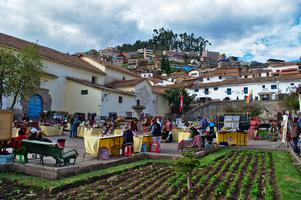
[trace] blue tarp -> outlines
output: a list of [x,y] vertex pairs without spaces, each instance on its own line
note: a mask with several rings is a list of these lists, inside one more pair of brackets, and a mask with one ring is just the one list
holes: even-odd
[[188,71],[199,68],[196,66],[192,66],[186,65],[188,66],[175,66],[176,69],[180,69],[183,70]]

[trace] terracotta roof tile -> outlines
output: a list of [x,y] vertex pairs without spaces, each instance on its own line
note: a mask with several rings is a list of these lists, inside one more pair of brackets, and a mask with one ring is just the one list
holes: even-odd
[[[43,58],[50,60],[73,67],[100,74],[105,75],[105,73],[97,68],[84,61],[76,56],[72,56],[41,45],[37,45],[40,53]],[[29,45],[35,44],[12,36],[11,36],[1,33],[0,34],[0,46],[2,46],[15,49],[17,50],[21,50]]]
[[250,78],[232,79],[222,81],[218,82],[204,83],[194,84],[190,87],[193,88],[202,88],[219,86],[228,85],[246,84],[251,83],[269,82],[284,81],[296,80],[297,79],[301,80],[301,73],[296,75],[277,76],[262,77]]
[[166,90],[167,88],[166,87],[158,86],[154,86],[153,85],[152,90],[155,94],[164,95],[166,94]]
[[106,62],[100,59],[102,58],[95,56],[91,56],[83,55],[89,58],[94,60],[95,61],[108,68],[112,70],[127,74],[138,78],[139,76],[139,78],[141,77],[137,74],[128,70],[123,67],[113,64]]
[[273,67],[280,67],[287,66],[300,65],[300,63],[298,62],[278,62],[280,63],[276,62],[278,63],[271,63],[270,66]]
[[137,79],[127,80],[115,81],[111,82],[105,85],[108,87],[114,88],[118,87],[122,87],[135,86],[147,79],[141,78]]
[[104,90],[110,91],[122,94],[133,96],[134,96],[136,95],[130,92],[127,92],[120,90],[107,87],[103,85],[98,84],[94,84],[86,80],[70,77],[66,77],[66,79],[77,83],[85,85],[91,87]]

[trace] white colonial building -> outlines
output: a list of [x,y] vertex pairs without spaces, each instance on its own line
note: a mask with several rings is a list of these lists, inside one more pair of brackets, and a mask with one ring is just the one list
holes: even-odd
[[296,75],[288,76],[276,76],[262,77],[252,78],[234,79],[221,81],[217,82],[205,83],[196,82],[190,87],[185,89],[192,95],[196,95],[197,99],[206,97],[217,100],[221,100],[226,99],[235,100],[237,99],[242,100],[246,98],[252,92],[253,99],[262,100],[271,100],[276,99],[278,94],[287,94],[293,91],[295,91],[299,84],[301,84],[301,73]]
[[[140,101],[141,106],[145,103],[147,114],[156,115],[163,115],[167,113],[169,108],[167,101],[162,93],[158,93],[154,92],[149,84],[145,82],[145,87],[140,85],[134,90],[127,90],[122,87],[116,88],[108,85],[119,80],[122,84],[123,81],[141,79],[140,76],[125,69],[119,66],[107,63],[96,57],[80,56],[73,56],[59,52],[50,48],[39,45],[38,46],[45,72],[41,80],[40,89],[22,103],[18,103],[15,108],[20,110],[24,113],[29,113],[30,118],[35,118],[39,117],[40,113],[44,111],[63,111],[72,114],[77,112],[84,113],[95,113],[99,116],[107,116],[111,113],[115,113],[120,116],[135,116],[135,111],[131,108]],[[32,43],[7,35],[0,33],[0,48],[6,48],[11,49],[17,52],[21,50]],[[11,97],[4,97],[2,109],[9,108],[12,100]],[[147,96],[148,101],[142,98]]]

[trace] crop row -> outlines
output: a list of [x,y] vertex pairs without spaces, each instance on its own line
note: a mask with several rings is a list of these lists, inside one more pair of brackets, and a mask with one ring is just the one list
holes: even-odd
[[119,199],[190,199],[194,198],[205,199],[260,199],[271,200],[276,198],[275,194],[276,190],[274,182],[274,174],[273,161],[270,153],[265,152],[243,151],[233,151],[222,158],[217,159],[214,163],[204,168],[198,168],[193,171],[191,179],[192,186],[189,192],[186,185],[186,177],[180,174],[176,174],[174,169],[170,166],[166,165],[155,165],[147,166],[125,172],[114,176],[99,180],[94,183],[84,185],[75,190],[70,190],[62,191],[58,199],[66,199],[71,196],[75,196],[79,198],[90,195],[91,199],[110,199],[114,200]]

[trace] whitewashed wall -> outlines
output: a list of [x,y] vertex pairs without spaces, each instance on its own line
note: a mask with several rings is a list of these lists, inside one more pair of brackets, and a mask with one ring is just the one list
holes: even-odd
[[[209,94],[205,95],[205,88],[199,88],[197,92],[195,89],[186,89],[187,91],[191,95],[196,94],[196,98],[205,97],[209,97],[213,99],[217,99],[222,100],[226,97],[228,97],[232,100],[237,100],[237,96],[241,101],[246,96],[248,96],[248,94],[244,94],[244,87],[248,87],[248,92],[249,94],[252,89],[253,93],[253,98],[255,99],[256,95],[259,99],[259,97],[258,93],[265,92],[286,93],[290,93],[290,91],[294,91],[299,84],[301,84],[301,80],[292,80],[294,81],[284,82],[278,82],[280,83],[274,82],[252,83],[236,85],[227,85],[212,87],[208,87],[209,91]],[[227,95],[227,89],[231,87],[231,95]],[[271,85],[276,85],[278,89],[271,89]],[[265,88],[262,88],[264,84]],[[215,91],[214,88],[218,88]]]
[[92,81],[92,76],[96,77],[96,79],[97,83],[102,84],[104,81],[104,75],[101,75],[83,70],[71,67],[50,61],[46,60],[43,60],[43,66],[45,66],[45,71],[51,74],[58,76],[58,78],[53,80],[48,81],[41,84],[41,88],[49,89],[49,94],[51,95],[52,101],[52,105],[51,109],[55,111],[65,111],[66,105],[66,100],[70,100],[66,94],[66,84],[67,82],[66,77],[72,77],[89,81]]
[[[108,91],[103,91],[102,94],[102,99],[100,109],[100,115],[103,116],[108,116],[110,112],[116,112],[118,116],[126,116],[126,112],[132,112],[132,116],[135,117],[137,117],[135,112],[132,108],[132,106],[136,105],[136,97],[134,96],[123,95],[121,94]],[[120,103],[118,102],[119,96],[122,96],[122,103]]]
[[273,72],[277,72],[277,70],[281,70],[279,71],[287,69],[292,69],[293,68],[298,70],[298,65],[290,65],[288,66],[276,66],[278,67],[269,66],[268,69],[269,69]]
[[123,80],[125,77],[125,81],[126,80],[136,79],[137,77],[132,75],[126,74],[128,73],[124,73],[117,71],[113,70],[97,62],[90,58],[86,57],[82,57],[80,58],[87,62],[101,70],[107,74],[104,79],[104,83],[108,83],[113,81],[116,80]]

